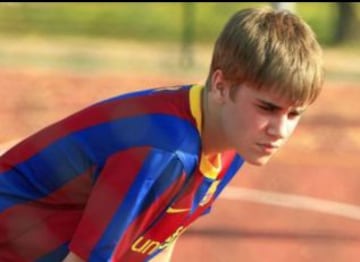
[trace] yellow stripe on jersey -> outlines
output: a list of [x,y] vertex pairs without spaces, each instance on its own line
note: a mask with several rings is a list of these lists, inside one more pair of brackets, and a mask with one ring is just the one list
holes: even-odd
[[203,86],[199,85],[193,85],[190,90],[190,95],[189,93],[190,99],[189,97],[190,103],[190,109],[192,114],[196,121],[197,128],[200,134],[202,133],[202,121],[201,102],[201,96],[203,88]]

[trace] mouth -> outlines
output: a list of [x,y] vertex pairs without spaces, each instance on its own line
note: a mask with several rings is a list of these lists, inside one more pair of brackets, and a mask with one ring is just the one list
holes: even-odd
[[257,145],[261,152],[268,154],[271,154],[278,150],[278,149],[280,146],[275,144],[269,143],[259,143],[255,144]]

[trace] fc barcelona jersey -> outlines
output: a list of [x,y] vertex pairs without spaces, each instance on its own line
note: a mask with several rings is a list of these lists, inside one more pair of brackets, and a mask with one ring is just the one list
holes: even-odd
[[209,211],[213,202],[242,165],[243,159],[233,151],[220,154],[211,163],[201,152],[201,86],[185,86],[151,89],[119,96],[92,105],[34,134],[17,145],[0,157],[0,261],[62,261],[70,250],[86,261],[147,261],[158,254],[179,237],[194,220]]

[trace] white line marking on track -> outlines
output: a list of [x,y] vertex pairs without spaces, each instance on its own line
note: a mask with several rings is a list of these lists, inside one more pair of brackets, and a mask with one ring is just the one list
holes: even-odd
[[225,188],[223,192],[220,196],[220,198],[230,200],[242,200],[264,204],[287,207],[291,208],[300,209],[310,210],[323,213],[340,216],[356,220],[360,220],[360,207],[355,205],[347,204],[328,200],[324,200],[316,198],[304,196],[281,193],[267,191],[263,191],[254,189],[249,189],[237,187],[230,187]]

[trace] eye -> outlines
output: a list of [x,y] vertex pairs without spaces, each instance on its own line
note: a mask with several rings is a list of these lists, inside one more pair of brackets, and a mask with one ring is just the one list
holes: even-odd
[[269,105],[258,105],[259,108],[264,111],[269,112],[274,112],[278,109],[276,107]]

